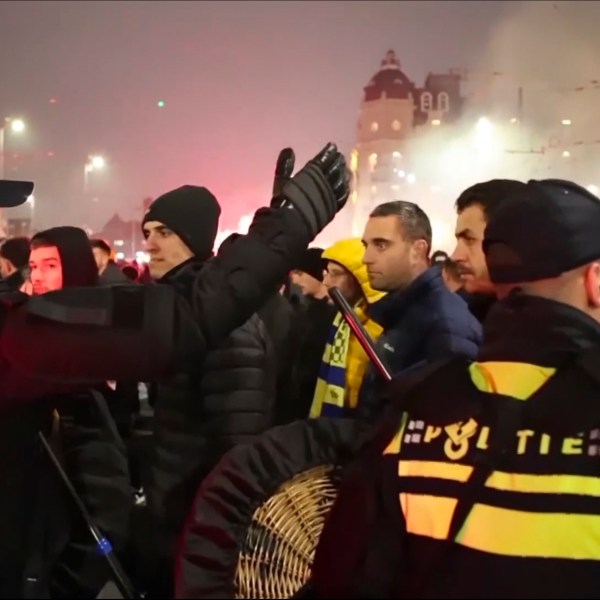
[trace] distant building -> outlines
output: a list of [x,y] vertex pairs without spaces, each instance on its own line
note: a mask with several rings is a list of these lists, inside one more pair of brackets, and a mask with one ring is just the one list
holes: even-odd
[[408,141],[415,138],[424,128],[437,127],[456,121],[461,114],[464,101],[460,89],[461,77],[459,73],[451,71],[445,74],[428,74],[423,87],[418,87],[402,70],[394,51],[390,49],[382,61],[380,68],[364,89],[357,129],[357,142],[350,159],[350,164],[354,180],[351,202],[354,234],[359,236],[369,213],[378,204],[400,198],[405,187],[414,184],[415,179],[407,146]]

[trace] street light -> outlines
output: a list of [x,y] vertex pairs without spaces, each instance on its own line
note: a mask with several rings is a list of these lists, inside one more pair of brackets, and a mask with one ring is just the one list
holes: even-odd
[[105,166],[106,163],[104,157],[97,155],[90,157],[90,163],[93,168],[93,170],[102,170]]
[[26,126],[24,121],[19,118],[14,119],[9,117],[5,117],[2,124],[0,126],[0,179],[4,179],[5,173],[5,136],[6,126],[9,125],[11,133],[19,134],[25,130]]
[[25,122],[21,119],[14,119],[9,121],[11,130],[14,133],[20,133],[24,131],[26,127]]

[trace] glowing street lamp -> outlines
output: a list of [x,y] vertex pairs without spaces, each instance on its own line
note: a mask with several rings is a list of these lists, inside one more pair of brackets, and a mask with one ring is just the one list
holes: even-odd
[[106,163],[104,157],[99,155],[95,155],[95,156],[90,157],[90,164],[94,171],[95,170],[101,170],[105,167]]
[[21,119],[11,119],[13,120],[9,120],[10,126],[11,131],[14,133],[21,133],[25,130],[26,126],[24,121]]

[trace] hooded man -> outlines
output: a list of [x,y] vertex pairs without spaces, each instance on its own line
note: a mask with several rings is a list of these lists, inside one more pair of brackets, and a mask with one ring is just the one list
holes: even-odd
[[[4,457],[20,454],[16,470],[11,460],[6,460],[1,477],[3,483],[2,502],[16,501],[19,507],[13,517],[17,522],[23,518],[25,535],[20,537],[21,551],[12,547],[6,549],[21,563],[14,570],[0,556],[3,566],[0,578],[0,590],[12,588],[17,596],[70,598],[75,597],[94,598],[110,577],[106,561],[98,551],[95,541],[83,522],[72,499],[64,495],[59,478],[47,456],[40,452],[37,434],[43,431],[63,459],[63,466],[94,522],[112,543],[117,551],[123,551],[128,540],[131,499],[128,469],[124,446],[119,438],[103,397],[95,390],[44,397],[44,402],[17,407],[9,418],[1,420]],[[96,285],[97,271],[87,236],[83,230],[73,227],[58,227],[38,233],[32,238],[29,262],[32,293],[36,295],[78,286],[87,287]],[[33,336],[29,341],[32,347],[39,343]],[[4,540],[3,544],[10,546],[16,540]],[[102,356],[91,356],[89,360],[101,360]]]
[[[270,427],[275,391],[276,367],[268,351],[268,336],[263,322],[255,315],[233,332],[201,362],[193,366],[180,367],[173,377],[155,387],[154,410],[155,443],[150,487],[147,491],[149,515],[157,535],[152,559],[155,564],[149,590],[153,595],[172,597],[173,562],[176,550],[177,539],[198,487],[224,453],[237,444],[252,440]],[[221,207],[208,189],[185,186],[157,197],[144,217],[142,226],[148,254],[150,274],[160,284],[172,286],[188,297],[198,274],[211,262]]]

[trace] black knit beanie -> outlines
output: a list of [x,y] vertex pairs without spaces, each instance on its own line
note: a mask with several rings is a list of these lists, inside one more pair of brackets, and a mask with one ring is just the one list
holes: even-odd
[[308,274],[319,281],[323,282],[323,275],[327,262],[321,258],[324,251],[322,248],[313,247],[306,250],[295,266],[294,269]]
[[143,219],[142,225],[149,221],[157,221],[163,224],[179,236],[199,260],[205,260],[211,256],[217,233],[221,208],[216,198],[207,188],[187,185],[166,193],[155,200]]
[[96,285],[98,277],[98,270],[87,234],[81,228],[70,226],[59,226],[40,232],[33,236],[31,243],[32,248],[39,244],[57,247],[61,260],[63,288],[78,286],[91,286]]

